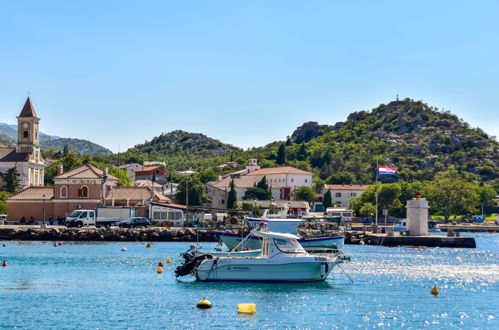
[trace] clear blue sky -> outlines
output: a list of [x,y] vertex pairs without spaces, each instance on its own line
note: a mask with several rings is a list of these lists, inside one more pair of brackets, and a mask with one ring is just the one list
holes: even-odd
[[14,123],[29,91],[35,107],[42,119],[41,130],[52,135],[88,139],[116,151],[125,149],[160,134],[177,129],[201,133],[241,147],[259,146],[277,140],[282,140],[306,120],[330,124],[345,120],[349,112],[368,109],[393,100],[397,94],[450,110],[474,126],[480,127],[492,135],[499,136],[499,1],[202,1],[0,1],[0,122]]

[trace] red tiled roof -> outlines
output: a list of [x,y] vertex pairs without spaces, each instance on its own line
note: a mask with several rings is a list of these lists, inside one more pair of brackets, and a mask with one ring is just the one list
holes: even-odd
[[159,166],[146,166],[148,167],[143,167],[142,171],[150,171],[161,167]]
[[[51,200],[54,196],[54,187],[28,187],[11,196],[6,200],[44,200],[42,199]],[[42,196],[45,195],[45,197]]]
[[272,168],[264,168],[247,174],[247,176],[267,175],[276,174],[305,174],[312,175],[312,173],[305,171],[292,167],[274,167]]
[[29,97],[28,97],[25,103],[19,116],[20,117],[37,117],[37,115]]
[[[103,178],[104,172],[96,167],[89,164],[84,164],[84,165],[64,173],[55,177],[55,179],[80,179]],[[113,176],[108,174],[108,180],[120,180]]]
[[187,207],[185,205],[169,203],[154,202],[150,204],[165,206],[179,209],[181,209],[185,210]]
[[324,187],[328,190],[366,190],[371,186],[369,185],[357,185],[353,184],[349,185],[333,184],[325,184]]

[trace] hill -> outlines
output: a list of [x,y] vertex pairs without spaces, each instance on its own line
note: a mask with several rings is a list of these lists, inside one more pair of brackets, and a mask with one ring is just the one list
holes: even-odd
[[[62,152],[66,144],[70,150],[78,154],[87,155],[93,155],[97,154],[102,155],[110,155],[112,152],[107,148],[86,140],[69,138],[61,138],[58,136],[53,136],[40,132],[40,142],[42,150],[47,150],[53,147]],[[6,145],[17,142],[17,125],[11,125],[4,123],[0,123],[0,145]]]
[[[245,167],[249,158],[257,158],[262,167],[288,165],[311,171],[319,178],[330,183],[370,183],[374,181],[377,156],[380,164],[399,168],[396,176],[383,176],[382,181],[401,179],[411,182],[417,180],[432,180],[436,174],[453,166],[468,180],[498,184],[499,146],[497,141],[478,128],[474,128],[448,111],[441,111],[422,102],[409,99],[404,99],[381,105],[371,110],[352,112],[345,121],[330,125],[320,125],[315,122],[308,122],[299,127],[286,141],[277,141],[262,147],[244,150],[210,138],[205,135],[176,131],[156,137],[150,141],[130,149],[121,155],[120,162],[140,161],[145,159],[167,161],[168,167],[173,170],[189,168],[200,169],[214,166],[232,160],[238,163],[240,168]],[[283,153],[278,157],[279,147]]]
[[59,139],[47,140],[41,142],[41,149],[46,150],[50,149],[53,147],[62,152],[66,146],[73,152],[78,154],[85,155],[109,155],[113,153],[110,150],[100,145],[94,143],[87,140],[70,138],[57,138]]

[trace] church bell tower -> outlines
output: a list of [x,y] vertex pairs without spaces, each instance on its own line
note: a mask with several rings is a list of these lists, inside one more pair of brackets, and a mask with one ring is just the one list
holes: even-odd
[[21,112],[17,118],[18,122],[18,141],[16,151],[20,153],[30,153],[35,155],[35,158],[40,158],[39,153],[40,153],[39,134],[39,123],[40,119],[37,115],[29,97],[28,97],[23,108]]

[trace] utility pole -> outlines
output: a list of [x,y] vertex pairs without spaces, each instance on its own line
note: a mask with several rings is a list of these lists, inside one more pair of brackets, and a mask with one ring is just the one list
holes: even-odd
[[45,224],[45,208],[46,196],[47,195],[43,194],[43,224]]
[[188,188],[188,182],[190,181],[186,180],[186,221],[188,221],[188,193],[189,195]]

